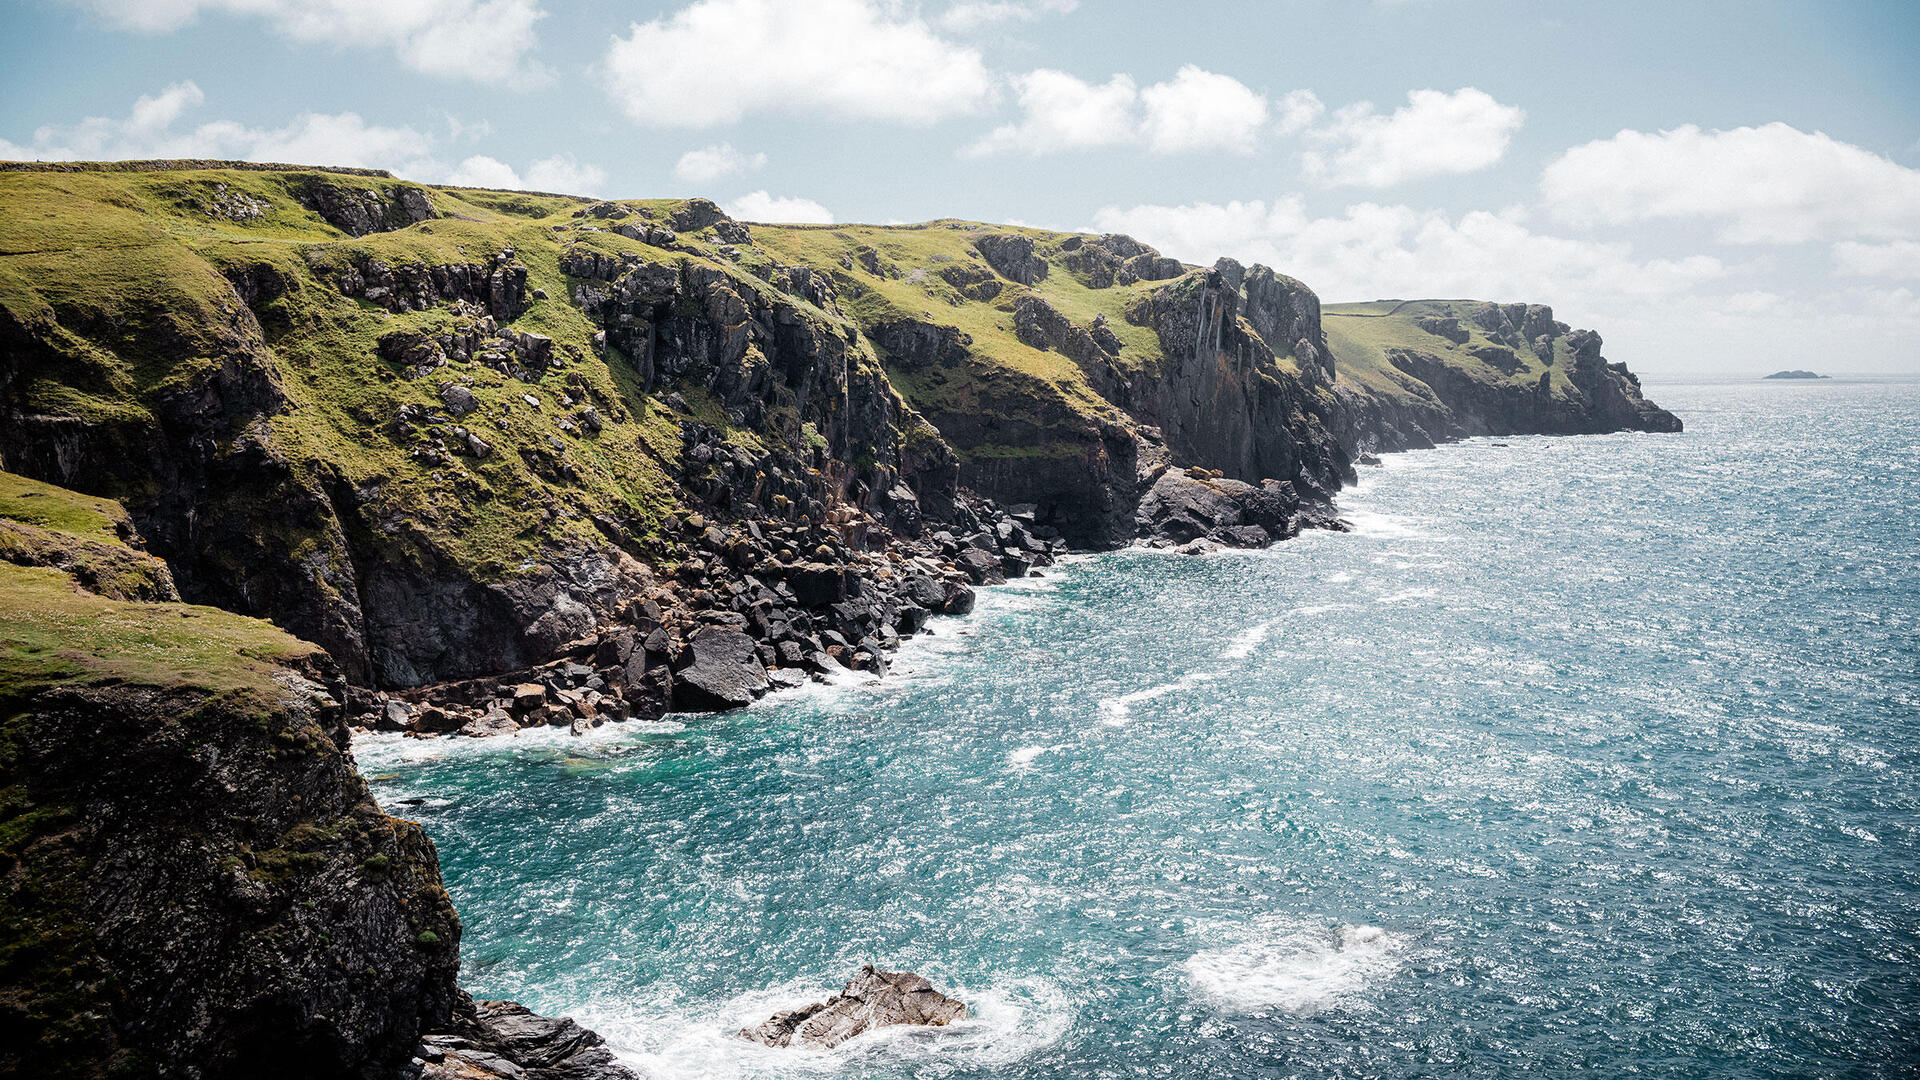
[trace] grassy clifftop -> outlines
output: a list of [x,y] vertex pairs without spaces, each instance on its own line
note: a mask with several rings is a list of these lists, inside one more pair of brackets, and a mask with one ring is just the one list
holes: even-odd
[[1636,422],[1637,386],[1543,308],[1446,300],[1322,309],[1308,286],[1262,267],[1184,265],[1130,239],[948,220],[909,226],[778,226],[735,222],[706,200],[620,200],[423,186],[364,171],[153,163],[0,168],[0,467],[124,505],[186,598],[272,619],[329,649],[355,680],[407,685],[522,666],[616,614],[653,571],[672,570],[698,547],[684,522],[715,513],[816,521],[862,515],[906,531],[951,509],[956,482],[1011,503],[1038,503],[1042,521],[1084,544],[1128,541],[1144,477],[1161,464],[1197,465],[1255,483],[1268,478],[1322,490],[1345,475],[1348,451],[1484,430],[1581,430]]

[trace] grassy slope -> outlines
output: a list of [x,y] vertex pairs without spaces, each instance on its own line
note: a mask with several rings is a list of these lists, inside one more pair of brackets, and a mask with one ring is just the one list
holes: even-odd
[[[785,263],[810,265],[834,274],[843,306],[864,326],[902,318],[957,327],[972,339],[970,361],[958,370],[912,371],[888,362],[888,377],[915,408],[931,416],[999,409],[1010,419],[1049,429],[1066,416],[1102,421],[1120,421],[1121,413],[1096,392],[1076,363],[1054,351],[1035,349],[1015,338],[1012,312],[1015,299],[1027,289],[1001,279],[1002,292],[989,302],[970,299],[941,276],[941,270],[968,264],[988,269],[972,242],[986,233],[1015,233],[1031,237],[1051,263],[1048,277],[1030,289],[1082,327],[1102,313],[1124,344],[1119,360],[1123,370],[1156,370],[1162,356],[1154,331],[1125,322],[1126,303],[1164,282],[1092,289],[1065,269],[1056,245],[1069,234],[960,221],[940,221],[911,226],[753,226],[755,240]],[[988,442],[954,447],[965,458],[1024,456],[1046,448]],[[878,257],[878,274],[859,257],[866,250]]]
[[[173,603],[126,602],[97,594],[57,568],[12,565],[0,546],[0,865],[6,879],[0,895],[0,1043],[0,1072],[60,1079],[141,1074],[148,1062],[122,1047],[112,1016],[125,1007],[118,977],[100,954],[95,928],[81,916],[95,883],[86,808],[45,796],[29,744],[35,736],[31,701],[51,688],[154,688],[179,710],[166,719],[231,755],[266,753],[294,762],[337,752],[314,721],[279,707],[286,665],[311,660],[320,650],[268,623],[213,608]],[[273,845],[213,849],[207,860],[247,867],[251,880],[276,887],[344,850],[349,861],[379,845],[416,837],[418,828],[387,820],[369,805],[361,817],[298,825]],[[152,559],[120,540],[126,517],[116,504],[0,472],[0,527],[54,543],[117,546],[128,559]],[[422,918],[443,928],[453,915],[436,875],[422,878],[415,898]]]
[[[1556,339],[1554,363],[1546,366],[1528,349],[1513,350],[1521,365],[1510,374],[1470,354],[1474,347],[1496,345],[1470,317],[1484,302],[1464,300],[1380,301],[1327,305],[1323,309],[1323,324],[1336,361],[1338,382],[1374,397],[1412,397],[1425,400],[1430,396],[1424,385],[1394,367],[1386,358],[1389,349],[1402,348],[1435,356],[1481,383],[1517,391],[1535,387],[1543,370],[1549,372],[1554,397],[1566,398],[1573,389],[1568,374],[1572,363],[1564,339]],[[1428,315],[1459,318],[1461,328],[1469,332],[1469,340],[1460,344],[1422,329],[1415,320]]]
[[[1100,314],[1125,344],[1118,360],[1124,374],[1156,375],[1163,361],[1155,333],[1126,321],[1127,305],[1165,282],[1093,289],[1066,268],[1059,232],[954,221],[912,226],[753,226],[756,245],[726,258],[699,236],[681,237],[694,253],[662,251],[573,216],[584,199],[459,189],[428,189],[440,218],[395,231],[351,239],[299,204],[293,192],[316,177],[343,188],[391,189],[401,182],[348,174],[207,169],[154,172],[0,172],[0,303],[58,343],[65,367],[30,380],[23,394],[34,410],[97,420],[142,418],[148,401],[214,363],[244,317],[223,272],[265,265],[294,286],[259,312],[268,347],[291,408],[272,419],[275,447],[298,470],[323,466],[368,497],[385,558],[437,556],[484,580],[510,576],[548,542],[593,538],[592,513],[625,518],[669,560],[674,549],[650,528],[674,509],[669,471],[681,449],[676,418],[639,394],[633,372],[618,360],[603,361],[590,346],[595,328],[569,300],[572,284],[556,267],[567,245],[657,261],[702,258],[754,290],[774,264],[809,265],[836,278],[842,306],[862,326],[902,317],[956,327],[970,336],[969,358],[958,367],[910,370],[887,362],[888,374],[908,401],[929,415],[981,418],[983,433],[955,448],[972,459],[1053,452],[1043,434],[1124,419],[1068,357],[1024,345],[1013,335],[1013,302],[1025,289],[1008,281],[992,301],[970,300],[940,275],[957,265],[986,266],[972,242],[986,231],[1024,233],[1050,262],[1050,274],[1031,290],[1083,327]],[[480,367],[457,365],[418,381],[375,356],[378,338],[399,329],[436,334],[455,323],[446,309],[393,314],[340,294],[337,275],[355,261],[485,264],[504,247],[515,247],[534,287],[545,291],[513,328],[548,335],[567,362],[530,386]],[[1508,375],[1467,354],[1485,335],[1463,317],[1473,339],[1458,347],[1413,325],[1419,313],[1459,314],[1468,301],[1329,306],[1325,322],[1343,383],[1374,396],[1427,400],[1431,393],[1387,363],[1384,350],[1397,345],[1430,353],[1491,384],[1532,385],[1539,363],[1522,349],[1523,370]],[[481,407],[461,422],[497,449],[494,456],[431,467],[415,461],[387,424],[402,404],[437,408],[436,387],[445,378],[471,376]],[[608,424],[598,436],[556,431],[557,396],[570,372],[584,379]],[[560,437],[578,480],[563,479],[551,469],[549,437]],[[265,212],[238,222],[208,211],[238,198]],[[663,219],[681,204],[671,200],[626,201]],[[318,542],[287,522],[289,549]],[[1563,360],[1550,368],[1555,393],[1568,390]],[[688,393],[697,413],[724,422],[696,393]],[[543,403],[536,412],[520,401],[529,392]]]
[[282,663],[312,656],[318,649],[265,622],[206,607],[173,603],[127,603],[86,589],[77,576],[52,567],[14,565],[5,542],[9,535],[40,544],[113,548],[131,560],[152,560],[124,542],[125,512],[115,503],[0,472],[0,702],[21,700],[53,685],[133,684],[163,688],[194,687],[222,693],[272,691],[272,674]]
[[114,599],[171,599],[177,596],[168,569],[160,559],[130,547],[125,538],[135,535],[124,509],[116,502],[84,495],[0,471],[0,561],[30,566],[52,566],[68,572],[89,590]]
[[[64,365],[21,388],[31,410],[92,420],[147,420],[145,402],[215,365],[241,314],[223,269],[268,265],[294,286],[260,313],[269,349],[292,408],[273,418],[275,446],[298,469],[325,462],[356,488],[374,491],[374,517],[392,523],[388,557],[410,558],[429,547],[482,579],[508,575],[543,542],[593,534],[587,514],[598,511],[650,523],[671,512],[674,493],[663,464],[680,453],[678,426],[663,407],[637,398],[630,369],[598,360],[589,344],[595,329],[572,303],[558,259],[580,200],[443,189],[430,195],[442,218],[393,232],[350,239],[298,204],[292,189],[317,174],[195,170],[147,173],[0,172],[0,304],[56,341]],[[397,329],[438,332],[454,323],[446,309],[392,314],[339,293],[336,275],[359,256],[387,263],[485,263],[509,245],[519,250],[532,287],[548,292],[512,328],[553,337],[555,354],[571,358],[530,386],[478,366],[455,365],[417,381],[376,357],[377,339]],[[416,462],[385,426],[402,404],[436,408],[439,381],[473,375],[482,407],[462,421],[497,451],[487,460],[462,458],[436,469]],[[584,379],[608,424],[598,436],[557,431],[557,396],[570,372]],[[659,259],[680,258],[606,231],[582,236],[586,247]],[[214,199],[237,195],[268,208],[258,219],[232,221],[205,212]],[[580,480],[564,481],[539,469],[551,437],[560,437]],[[392,188],[395,180],[324,174],[334,186]],[[538,413],[520,402],[524,393],[542,400]]]

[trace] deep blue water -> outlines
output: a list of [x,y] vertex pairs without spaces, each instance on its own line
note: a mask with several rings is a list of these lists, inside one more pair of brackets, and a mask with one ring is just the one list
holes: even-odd
[[[937,622],[885,684],[819,687],[727,716],[507,740],[364,740],[356,750],[385,803],[417,796],[466,926],[464,982],[475,992],[581,1017],[646,1076],[1097,1077],[1627,1076],[1773,1077],[1913,1075],[1920,1049],[1920,382],[1654,386],[1686,434],[1480,440],[1391,458],[1340,500],[1357,532],[1312,535],[1267,551],[1192,558],[1136,551],[1091,558],[985,596],[975,617]],[[973,1005],[979,1018],[950,1030],[869,1036],[830,1053],[763,1050],[726,1037],[777,1009],[818,999],[867,961],[920,971]]]

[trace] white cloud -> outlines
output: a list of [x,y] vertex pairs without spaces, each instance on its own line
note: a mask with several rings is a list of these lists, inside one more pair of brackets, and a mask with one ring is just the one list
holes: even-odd
[[353,167],[381,167],[416,172],[437,168],[428,154],[433,138],[407,126],[372,125],[355,113],[324,114],[304,113],[280,127],[252,127],[229,121],[211,121],[183,131],[174,127],[186,112],[204,101],[204,93],[189,80],[136,100],[125,118],[90,117],[69,125],[47,125],[36,130],[28,144],[17,144],[0,138],[0,157],[24,160],[105,160],[151,158],[215,158]]
[[1896,241],[1884,244],[1867,244],[1854,241],[1843,241],[1833,246],[1832,253],[1836,273],[1853,277],[1873,277],[1895,279],[1920,279],[1920,241]]
[[762,168],[767,163],[767,155],[763,153],[746,154],[736,150],[729,142],[688,151],[679,158],[674,167],[674,175],[680,180],[695,184],[705,184],[733,175]]
[[1039,69],[1011,79],[1023,117],[1018,122],[997,128],[962,152],[968,156],[1022,153],[1029,155],[1140,143],[1155,153],[1170,154],[1208,150],[1250,152],[1267,117],[1267,100],[1235,79],[1187,65],[1171,80],[1138,90],[1131,75],[1117,74],[1098,86],[1056,69]]
[[319,166],[381,168],[420,182],[518,189],[532,187],[572,194],[594,194],[607,177],[603,169],[577,161],[572,155],[557,155],[528,164],[524,178],[508,164],[487,155],[471,155],[451,167],[435,154],[441,141],[412,127],[370,123],[355,113],[303,113],[281,126],[255,127],[221,119],[186,128],[175,128],[187,111],[204,103],[204,93],[189,80],[136,100],[124,118],[90,117],[69,125],[43,125],[24,145],[0,138],[0,159],[53,161],[165,158],[229,159]]
[[187,80],[168,86],[157,95],[143,96],[136,100],[130,111],[126,124],[128,131],[147,133],[160,132],[168,128],[188,110],[203,103],[206,96],[194,82]]
[[1168,154],[1213,149],[1251,154],[1260,128],[1266,124],[1268,107],[1266,98],[1230,76],[1208,72],[1192,65],[1183,66],[1171,81],[1150,86],[1140,93],[1146,114],[1144,128],[1147,145],[1156,153]]
[[533,190],[576,195],[601,196],[608,177],[604,168],[580,162],[573,154],[560,154],[534,161],[527,168],[525,175],[526,186]]
[[1291,92],[1282,98],[1275,109],[1280,117],[1275,129],[1280,135],[1291,135],[1301,133],[1311,127],[1325,113],[1325,106],[1319,97],[1311,90],[1302,89]]
[[937,19],[942,29],[957,33],[972,33],[989,27],[1007,23],[1032,21],[1044,16],[1069,14],[1078,8],[1078,0],[964,0],[951,6]]
[[[1912,326],[1920,323],[1920,295],[1905,286],[1892,289],[1871,288],[1860,291],[1860,297],[1868,310],[1887,320]],[[1910,339],[1907,343],[1908,350],[1912,351],[1912,344]]]
[[1734,293],[1724,298],[1722,306],[1725,311],[1736,314],[1761,314],[1779,311],[1787,302],[1783,296],[1774,292],[1763,290],[1749,290]]
[[1367,203],[1350,206],[1341,217],[1313,218],[1298,195],[1275,200],[1101,209],[1095,216],[1094,230],[1125,232],[1187,261],[1208,263],[1223,253],[1246,262],[1262,262],[1301,278],[1328,299],[1351,300],[1385,297],[1462,297],[1556,303],[1587,311],[1683,294],[1726,273],[1720,260],[1700,254],[1677,260],[1637,259],[1629,245],[1562,238],[1532,232],[1519,212],[1469,212],[1455,220],[1437,211]]
[[473,155],[460,162],[446,177],[446,183],[456,186],[517,190],[524,186],[517,172],[505,163],[486,155]]
[[626,37],[614,37],[602,64],[607,90],[619,107],[636,123],[667,127],[702,127],[735,122],[750,112],[768,111],[921,124],[977,109],[991,94],[992,80],[978,50],[947,41],[907,9],[884,0],[813,0],[805,5],[773,0],[699,0],[671,16],[632,26]]
[[275,32],[296,42],[371,48],[391,48],[406,66],[428,74],[486,82],[530,84],[542,81],[546,75],[528,56],[538,44],[534,25],[547,14],[537,0],[65,0],[95,13],[110,25],[151,34],[179,29],[205,13],[255,17],[264,20]]
[[829,224],[834,222],[834,215],[820,203],[804,198],[771,196],[766,190],[753,191],[724,205],[724,209],[734,218],[754,222],[801,223]]
[[1032,155],[1123,144],[1132,140],[1138,135],[1137,91],[1132,77],[1117,73],[1104,85],[1093,85],[1067,73],[1050,69],[1039,69],[1011,79],[1024,117],[1018,123],[1000,126],[964,151],[972,157],[1014,152]]
[[1779,122],[1714,132],[1690,125],[1654,134],[1628,130],[1569,150],[1545,169],[1540,186],[1546,202],[1559,219],[1581,225],[1694,219],[1719,223],[1721,239],[1734,243],[1788,243],[1853,239],[1920,239],[1920,171],[1818,132],[1809,134]]
[[[1326,121],[1307,130],[1307,139],[1318,147],[1302,155],[1307,177],[1331,184],[1382,188],[1425,177],[1478,171],[1498,162],[1524,119],[1524,110],[1500,103],[1484,92],[1470,87],[1450,93],[1428,89],[1411,91],[1408,104],[1389,115],[1378,115],[1371,103],[1359,103],[1336,110]],[[1299,120],[1300,108],[1283,116],[1283,123]],[[1301,101],[1301,108],[1312,109],[1319,101]]]

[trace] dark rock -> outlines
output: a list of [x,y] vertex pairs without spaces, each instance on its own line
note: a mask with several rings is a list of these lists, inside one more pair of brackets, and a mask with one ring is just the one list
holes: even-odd
[[1006,233],[991,233],[975,238],[974,245],[992,268],[1003,276],[1022,285],[1032,285],[1048,277],[1048,265],[1045,259],[1037,254],[1033,240],[1025,235]]
[[739,707],[750,703],[768,689],[767,672],[752,638],[736,629],[706,626],[687,641],[692,661],[675,675],[674,698],[677,707],[695,712]]
[[619,1065],[601,1037],[569,1018],[552,1019],[539,1016],[515,1002],[475,1001],[462,993],[447,1031],[426,1036],[422,1045],[429,1055],[420,1074],[421,1080],[637,1080],[631,1071]]
[[927,979],[915,974],[886,972],[867,964],[840,992],[824,1002],[779,1012],[755,1028],[741,1030],[739,1037],[771,1047],[802,1046],[829,1049],[871,1030],[896,1025],[946,1026],[967,1016],[966,1005],[935,990]]
[[955,558],[955,565],[965,572],[975,585],[999,584],[1006,580],[1000,564],[1001,559],[991,551],[970,545]]

